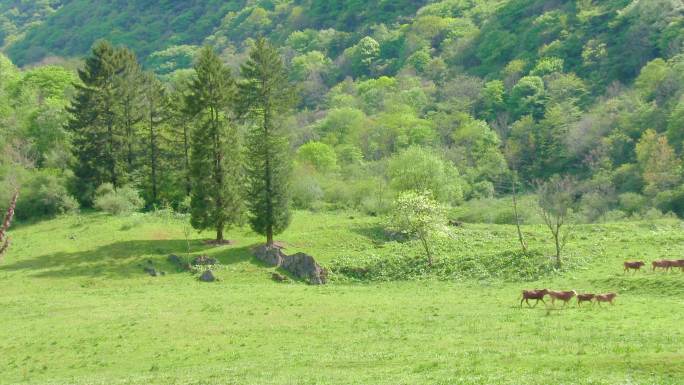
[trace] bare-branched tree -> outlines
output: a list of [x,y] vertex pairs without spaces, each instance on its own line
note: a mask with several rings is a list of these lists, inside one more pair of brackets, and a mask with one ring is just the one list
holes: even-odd
[[10,239],[8,233],[9,228],[13,219],[17,201],[18,197],[18,190],[16,190],[11,200],[6,212],[4,220],[0,229],[0,262],[4,254],[7,250],[10,244]]
[[576,183],[572,178],[566,176],[562,177],[555,175],[546,182],[540,182],[537,189],[538,203],[540,214],[548,228],[551,232],[554,240],[556,252],[555,256],[557,268],[560,268],[562,264],[561,255],[562,251],[566,244],[570,231],[569,226],[566,226],[568,217],[571,212],[571,208],[575,201]]

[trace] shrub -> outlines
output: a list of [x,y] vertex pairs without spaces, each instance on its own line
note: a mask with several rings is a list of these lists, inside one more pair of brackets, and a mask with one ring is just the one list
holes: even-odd
[[418,193],[409,191],[401,194],[394,203],[392,211],[388,219],[387,225],[387,229],[394,232],[403,234],[409,237],[415,237],[422,243],[429,265],[433,264],[433,253],[431,245],[435,237],[445,232],[446,219],[444,209],[439,203],[433,200],[428,192]]
[[473,184],[471,192],[471,198],[476,199],[492,198],[494,196],[495,190],[493,183],[489,181],[481,181]]
[[334,259],[328,266],[331,272],[341,278],[362,281],[380,281],[413,280],[431,278],[436,278],[442,280],[464,280],[468,279],[487,280],[495,280],[512,282],[521,281],[534,281],[561,271],[574,269],[582,265],[584,261],[578,258],[568,262],[559,270],[555,266],[553,260],[536,251],[530,251],[526,253],[519,251],[507,251],[491,255],[480,255],[454,256],[444,255],[434,261],[432,268],[421,262],[422,256],[414,255],[408,249],[404,252],[397,252],[387,256],[369,255],[365,256],[341,257]]
[[623,220],[627,217],[627,215],[624,211],[620,210],[611,210],[604,214],[603,219],[604,222],[617,222]]
[[643,196],[637,193],[628,192],[619,195],[618,200],[620,209],[630,215],[643,211],[645,208],[647,203],[647,199]]
[[309,209],[313,207],[315,203],[323,198],[324,194],[322,189],[314,177],[310,175],[302,175],[295,180],[292,184],[291,190],[293,206],[299,209]]
[[391,187],[397,192],[412,191],[429,191],[438,201],[446,203],[458,203],[462,201],[463,195],[463,182],[459,175],[458,170],[449,162],[435,155],[433,151],[419,147],[412,147],[397,155],[393,156],[390,160],[388,173]]
[[105,183],[97,188],[94,203],[94,207],[102,211],[115,215],[125,215],[139,210],[143,207],[144,203],[137,190],[129,186],[123,186],[117,189],[115,189],[110,183]]
[[655,206],[663,212],[670,212],[674,213],[680,217],[684,217],[684,186],[680,186],[679,188],[671,190],[667,190],[657,193],[655,200]]
[[20,194],[20,198],[17,203],[16,210],[17,219],[24,220],[36,218],[44,218],[77,211],[79,206],[75,198],[69,195],[65,186],[66,182],[64,177],[54,174],[47,170],[42,170],[31,174],[24,182]]
[[[509,196],[496,199],[475,199],[467,201],[450,211],[450,219],[471,223],[515,224],[515,217],[512,205],[512,198]],[[535,197],[531,195],[518,197],[518,213],[521,224],[533,224],[541,223],[541,219],[538,215],[538,209]]]
[[324,143],[312,141],[301,146],[297,151],[297,160],[301,163],[306,164],[311,166],[321,173],[325,173],[334,171],[338,168],[337,163],[337,155],[332,147]]
[[667,217],[663,212],[656,208],[651,208],[649,209],[643,213],[642,218],[645,220],[655,220],[662,219]]

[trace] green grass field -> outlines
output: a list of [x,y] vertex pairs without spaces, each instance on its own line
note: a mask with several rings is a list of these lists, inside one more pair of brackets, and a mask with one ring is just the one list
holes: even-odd
[[[117,218],[96,213],[18,226],[13,230],[14,244],[0,266],[0,384],[409,384],[684,384],[684,276],[683,272],[623,274],[621,262],[633,258],[651,259],[684,255],[684,225],[676,220],[579,226],[567,248],[568,258],[582,261],[573,269],[531,282],[511,282],[505,279],[424,279],[390,282],[361,282],[333,276],[331,284],[319,287],[298,283],[277,283],[270,280],[271,269],[255,261],[248,250],[261,239],[247,230],[231,230],[227,236],[237,242],[233,246],[211,247],[201,242],[212,235],[192,233],[191,252],[211,254],[223,263],[216,272],[221,281],[201,284],[191,273],[177,271],[165,261],[169,253],[183,254],[186,245],[181,224],[151,215]],[[298,212],[290,229],[279,237],[288,247],[287,252],[306,251],[325,265],[340,257],[388,256],[397,253],[419,253],[417,246],[385,241],[376,237],[379,219],[345,213],[317,214]],[[455,256],[486,256],[517,249],[513,226],[466,224],[445,249]],[[542,304],[533,309],[517,307],[520,289],[535,287],[619,292],[616,306],[587,306],[548,310]],[[524,229],[531,247],[550,255],[552,248],[542,227],[530,226]],[[150,278],[141,268],[149,259],[168,275]]]

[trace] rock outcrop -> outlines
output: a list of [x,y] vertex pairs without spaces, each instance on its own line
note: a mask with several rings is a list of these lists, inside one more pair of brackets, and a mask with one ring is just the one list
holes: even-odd
[[[302,253],[298,253],[291,255],[285,254],[282,250],[282,246],[276,245],[269,247],[262,245],[253,250],[257,259],[270,266],[283,268],[297,278],[307,280],[310,284],[317,285],[325,284],[327,281],[327,271],[317,263],[312,256]],[[279,274],[274,273],[272,278],[277,281],[284,281]]]
[[292,274],[296,277],[302,279],[306,279],[310,284],[317,285],[321,285],[327,283],[327,271],[318,264],[313,257],[304,253],[297,253],[286,257],[282,261],[281,267]]
[[265,245],[257,247],[254,251],[256,258],[270,266],[281,266],[286,255],[282,250],[282,248],[275,245],[270,247]]

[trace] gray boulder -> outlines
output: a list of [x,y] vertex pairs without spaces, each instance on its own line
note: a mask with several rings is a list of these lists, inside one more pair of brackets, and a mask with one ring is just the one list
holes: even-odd
[[271,247],[264,245],[257,247],[254,251],[255,257],[266,264],[270,266],[281,266],[286,255],[283,253],[281,248],[277,246]]
[[207,270],[203,272],[199,278],[200,281],[205,282],[212,282],[216,281],[216,278],[211,270]]
[[310,284],[317,285],[321,285],[327,283],[327,270],[321,267],[312,256],[302,253],[297,253],[290,256],[284,256],[281,267],[301,279],[307,279]]

